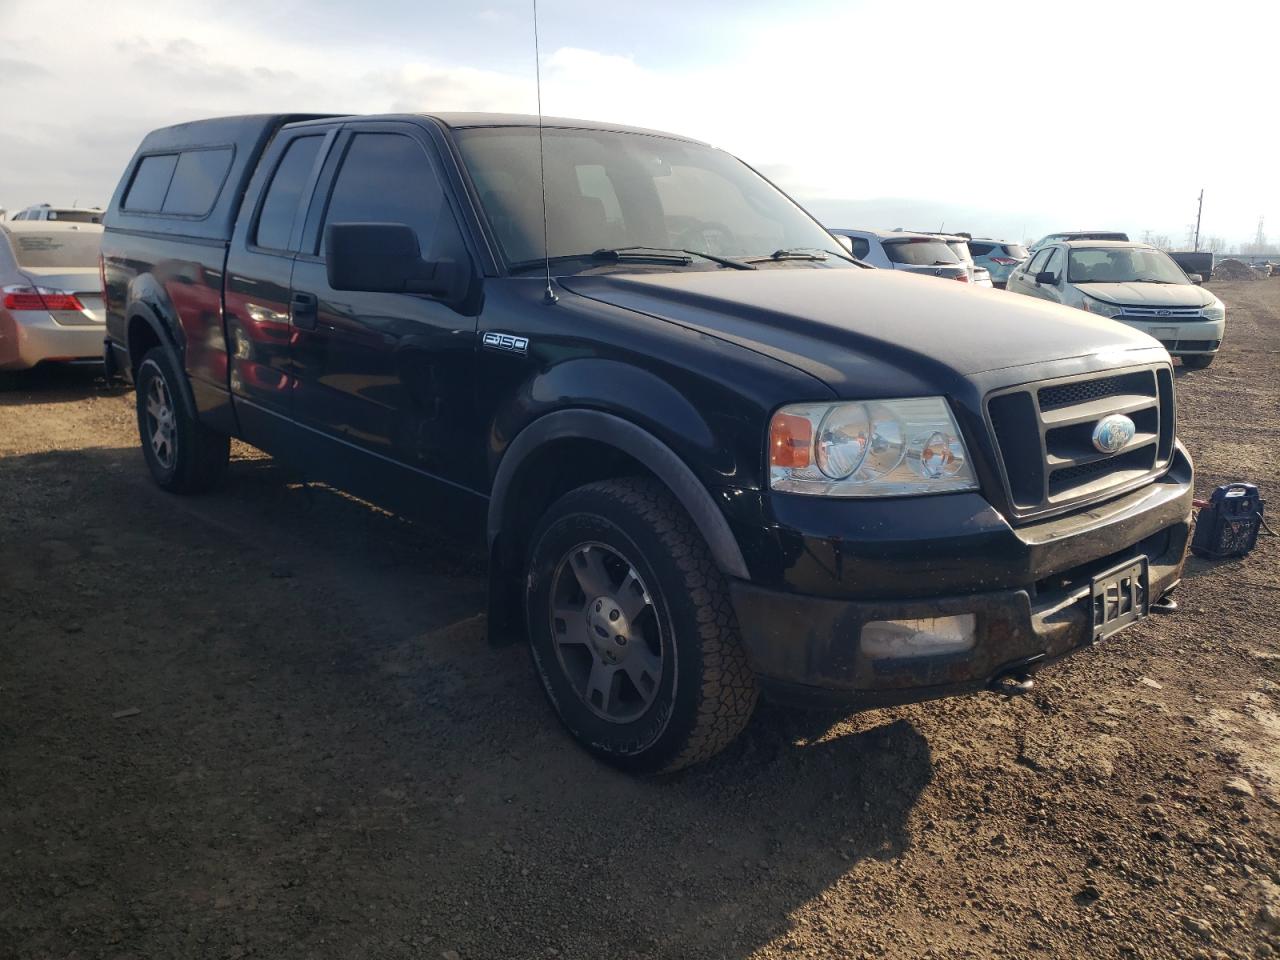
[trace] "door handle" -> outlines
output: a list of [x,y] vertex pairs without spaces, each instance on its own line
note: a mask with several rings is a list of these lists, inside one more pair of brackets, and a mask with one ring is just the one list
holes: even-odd
[[290,299],[290,315],[293,325],[299,329],[308,330],[316,330],[318,306],[317,297],[313,294],[302,292],[293,292]]

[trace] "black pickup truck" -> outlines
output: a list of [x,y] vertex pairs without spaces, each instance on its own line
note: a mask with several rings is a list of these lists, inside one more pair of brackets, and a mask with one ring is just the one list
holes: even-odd
[[599,123],[547,119],[502,115],[270,116],[201,120],[151,133],[128,166],[109,207],[102,251],[110,368],[135,382],[142,451],[157,483],[177,493],[204,491],[225,474],[230,436],[297,463],[310,476],[405,514],[441,516],[485,541],[491,560],[489,630],[494,642],[527,641],[551,704],[573,736],[598,756],[638,773],[667,771],[714,755],[744,727],[761,692],[802,704],[881,706],[1027,682],[1031,672],[1136,620],[1165,599],[1180,579],[1191,506],[1192,463],[1177,440],[1170,357],[1142,332],[1073,309],[865,267],[771,183],[728,154],[687,138]]

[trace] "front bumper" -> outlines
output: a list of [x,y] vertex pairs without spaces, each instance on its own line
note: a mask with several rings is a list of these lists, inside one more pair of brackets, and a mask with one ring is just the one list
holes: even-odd
[[0,370],[18,370],[29,369],[44,361],[95,361],[101,359],[105,327],[102,323],[58,324],[48,312],[0,310]]
[[[846,597],[797,592],[735,580],[731,589],[746,652],[767,693],[776,699],[802,703],[873,707],[926,700],[982,689],[1004,673],[1033,671],[1092,642],[1091,577],[1139,555],[1148,557],[1148,595],[1152,603],[1179,584],[1189,536],[1192,492],[1190,461],[1180,447],[1172,469],[1163,479],[1102,505],[1040,523],[1006,529],[1016,546],[991,539],[989,532],[963,524],[922,546],[913,561],[899,550],[891,561],[894,583],[915,578],[917,595],[883,599],[852,591]],[[973,614],[977,632],[971,648],[932,655],[880,659],[864,654],[861,644],[862,625],[871,621],[922,619]],[[950,577],[931,563],[934,551],[939,550],[969,557],[967,581]],[[926,588],[943,583],[935,594]]]
[[1136,320],[1122,315],[1116,319],[1155,338],[1174,356],[1217,353],[1225,334],[1225,320],[1194,320],[1184,321]]

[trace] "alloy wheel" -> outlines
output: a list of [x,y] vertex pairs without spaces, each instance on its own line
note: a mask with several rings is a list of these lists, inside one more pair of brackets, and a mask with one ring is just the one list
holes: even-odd
[[651,706],[661,685],[666,644],[661,620],[649,591],[634,564],[614,547],[598,542],[586,542],[571,548],[557,564],[551,583],[551,632],[560,666],[580,700],[601,719],[620,724],[637,720]]

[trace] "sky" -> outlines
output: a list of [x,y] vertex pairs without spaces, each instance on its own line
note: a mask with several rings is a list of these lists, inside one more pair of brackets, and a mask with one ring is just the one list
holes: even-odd
[[[540,0],[539,9],[544,113],[677,131],[731,151],[770,177],[829,226],[960,230],[1017,241],[1062,229],[1101,228],[1168,236],[1180,246],[1195,219],[1197,193],[1205,191],[1202,236],[1218,236],[1232,246],[1253,239],[1261,215],[1280,238],[1276,41],[1280,34],[1280,2],[1120,1],[1061,3],[825,2]],[[15,210],[33,202],[105,204],[143,134],[156,127],[195,118],[238,113],[486,110],[531,113],[536,109],[531,2],[438,3],[431,0],[162,0],[0,0],[0,205]]]

